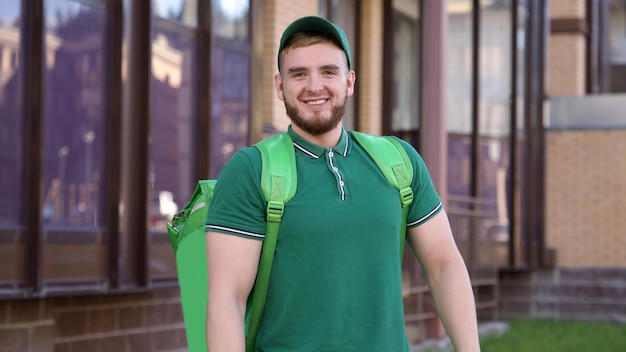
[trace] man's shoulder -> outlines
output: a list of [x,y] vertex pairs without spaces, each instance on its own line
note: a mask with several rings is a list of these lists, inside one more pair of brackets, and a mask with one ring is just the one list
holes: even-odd
[[253,147],[244,147],[236,152],[225,164],[221,170],[218,177],[218,183],[222,183],[239,182],[247,178],[255,179],[260,177],[262,163],[259,151]]
[[257,148],[250,146],[239,149],[226,164],[227,166],[230,164],[235,164],[242,167],[242,164],[253,165],[261,165],[261,156],[259,151]]

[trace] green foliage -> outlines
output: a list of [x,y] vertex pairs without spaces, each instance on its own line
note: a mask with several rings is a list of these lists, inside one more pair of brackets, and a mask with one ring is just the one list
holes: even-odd
[[626,351],[626,325],[621,325],[606,323],[595,323],[569,322],[545,320],[515,320],[510,322],[509,329],[504,335],[496,337],[485,337],[481,339],[481,352],[539,352],[543,351],[556,352],[565,351],[569,352],[576,351],[594,351],[611,352]]

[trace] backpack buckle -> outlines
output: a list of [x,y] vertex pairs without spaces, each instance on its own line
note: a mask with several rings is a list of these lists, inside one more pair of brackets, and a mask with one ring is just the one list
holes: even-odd
[[404,188],[399,191],[401,203],[403,208],[411,204],[414,198],[413,191],[410,187],[405,187],[407,188]]
[[267,220],[269,221],[276,222],[280,222],[284,212],[284,204],[283,202],[275,201],[268,201],[267,210]]

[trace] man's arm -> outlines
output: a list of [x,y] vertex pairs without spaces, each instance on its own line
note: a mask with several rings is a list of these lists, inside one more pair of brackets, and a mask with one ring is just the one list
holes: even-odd
[[427,222],[408,230],[408,239],[423,269],[435,302],[440,317],[456,351],[463,352],[470,352],[480,351],[475,304],[473,293],[467,269],[455,243],[446,213],[442,210]]
[[208,350],[212,352],[229,351],[245,351],[245,315],[247,298],[255,282],[262,245],[262,241],[254,240],[236,236],[214,232],[207,232],[206,238],[207,248],[208,282],[207,335]]

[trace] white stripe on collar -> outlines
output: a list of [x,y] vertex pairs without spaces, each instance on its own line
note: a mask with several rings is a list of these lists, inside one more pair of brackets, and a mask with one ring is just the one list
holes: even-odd
[[[311,157],[318,159],[320,157],[319,156],[309,151],[294,141],[293,143],[295,147]],[[350,138],[349,140],[346,130],[344,129],[342,132],[346,141],[343,153],[342,154],[343,157],[346,157],[348,152]]]
[[311,157],[316,158],[316,159],[320,157],[319,156],[309,151],[295,142],[293,142],[294,146],[303,152]]

